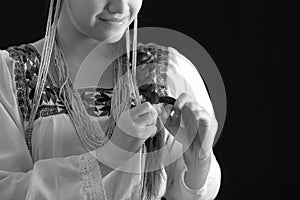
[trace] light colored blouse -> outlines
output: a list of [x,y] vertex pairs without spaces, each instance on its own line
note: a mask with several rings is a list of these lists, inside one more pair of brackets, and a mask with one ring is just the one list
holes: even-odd
[[[31,139],[32,149],[32,155],[30,155],[24,136],[24,122],[27,118],[28,109],[30,102],[23,98],[32,95],[30,87],[36,67],[40,57],[34,46],[24,45],[16,51],[0,50],[0,200],[14,199],[19,200],[23,199],[30,200],[66,200],[85,199],[90,200],[94,199],[101,200],[138,200],[138,193],[141,182],[141,175],[129,171],[140,169],[144,162],[142,152],[137,153],[134,159],[126,163],[118,169],[113,170],[103,178],[97,161],[94,156],[97,150],[89,152],[83,147],[76,133],[73,125],[63,106],[52,92],[45,92],[34,126]],[[157,200],[164,196],[168,200],[186,200],[191,199],[204,200],[215,199],[220,186],[221,172],[217,161],[213,153],[209,172],[204,186],[195,191],[191,189],[184,183],[184,175],[187,169],[181,150],[181,144],[175,140],[173,136],[166,131],[167,135],[165,142],[168,146],[164,156],[170,161],[164,166],[163,172],[164,176],[159,195],[153,199]],[[162,49],[168,53],[165,71],[157,69],[156,73],[164,73],[165,77],[158,75],[160,81],[164,80],[164,84],[169,96],[178,97],[183,91],[191,95],[209,112],[213,114],[213,109],[203,81],[193,64],[171,47]],[[89,111],[91,121],[105,125],[109,117],[107,114],[102,114],[106,109],[100,105],[101,109]],[[96,91],[106,97],[110,94],[109,89],[105,92],[91,87],[77,89],[87,96],[85,103],[94,98]],[[158,48],[153,44],[149,44],[146,49]],[[162,69],[158,62],[154,68]],[[110,159],[119,159],[115,156]],[[108,156],[103,154],[103,159]],[[20,51],[22,55],[17,55]],[[27,90],[22,90],[26,86]],[[130,170],[120,170],[121,168]]]

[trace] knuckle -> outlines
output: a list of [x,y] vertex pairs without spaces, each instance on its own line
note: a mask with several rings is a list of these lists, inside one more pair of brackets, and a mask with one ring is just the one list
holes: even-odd
[[150,124],[154,123],[155,122],[157,117],[156,117],[154,113],[152,114],[150,114],[148,119]]
[[185,105],[191,109],[194,109],[196,107],[194,102],[187,102]]
[[[134,120],[136,118],[134,117],[135,116],[135,110],[131,109],[122,113],[123,115],[125,115],[125,112],[129,112],[129,117]],[[123,113],[124,113],[124,114]]]
[[151,115],[156,116],[154,117],[158,116],[158,113],[154,107],[153,106],[150,110]]
[[153,126],[153,130],[152,133],[155,134],[159,131],[158,130],[156,126]]
[[212,119],[212,124],[215,129],[217,130],[219,125],[218,122],[215,117]]
[[145,102],[144,101],[143,106],[145,106],[145,108],[149,108],[149,110],[152,106],[150,102]]
[[183,97],[181,98],[186,97],[189,95],[185,92],[182,92],[184,93],[181,93],[180,97]]
[[[136,111],[138,108],[139,107],[135,107],[128,110],[128,111],[130,115],[133,115]],[[126,112],[125,110],[123,113]]]

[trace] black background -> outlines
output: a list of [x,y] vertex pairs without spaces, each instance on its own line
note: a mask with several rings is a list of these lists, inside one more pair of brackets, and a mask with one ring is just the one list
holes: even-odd
[[[163,27],[179,31],[191,37],[200,43],[209,53],[219,68],[226,87],[228,106],[226,121],[221,137],[215,147],[215,153],[222,170],[222,179],[221,188],[217,198],[222,200],[267,199],[288,199],[289,191],[280,190],[279,186],[294,186],[288,182],[281,182],[280,175],[293,176],[289,172],[290,168],[280,162],[280,148],[281,140],[278,136],[280,121],[278,111],[279,95],[275,86],[273,71],[282,64],[281,58],[283,51],[279,46],[284,42],[283,31],[280,26],[285,24],[283,17],[286,11],[286,7],[279,3],[253,0],[240,2],[225,0],[194,1],[172,0],[144,0],[139,27]],[[23,0],[1,3],[1,13],[0,50],[10,46],[34,41],[44,36],[45,18],[43,0]],[[280,196],[284,192],[286,197]]]

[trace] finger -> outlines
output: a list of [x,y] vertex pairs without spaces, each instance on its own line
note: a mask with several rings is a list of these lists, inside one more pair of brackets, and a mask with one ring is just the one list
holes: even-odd
[[152,108],[153,110],[153,106],[148,102],[145,102],[131,109],[130,112],[133,118],[135,119],[144,114],[149,113]]
[[186,131],[185,142],[184,144],[189,146],[192,145],[192,149],[195,145],[198,147],[200,147],[201,141],[199,138],[198,132],[199,128],[199,123],[197,119],[198,111],[200,110],[192,111],[192,109],[190,109],[195,107],[194,103],[189,105],[187,104],[183,106],[182,111],[182,117],[183,123],[181,123],[181,127],[185,129]]
[[134,135],[132,134],[127,134],[130,135],[133,137],[135,137],[141,139],[148,139],[150,137],[154,136],[157,132],[157,127],[154,125],[148,125],[150,126],[146,126],[141,129],[143,131],[141,131]]
[[156,122],[157,131],[161,131],[164,127],[165,121],[163,121],[163,119],[159,116],[158,115]]
[[171,114],[174,110],[174,106],[170,104],[163,104],[161,108],[161,112],[159,116],[161,117],[163,122],[165,122],[167,118],[171,116]]
[[184,105],[181,110],[181,114],[182,114],[181,118],[183,121],[184,127],[189,127],[193,126],[194,127],[197,123],[196,113],[192,111],[192,110],[189,106],[185,105]]
[[[154,104],[152,105],[154,109],[155,109],[158,114],[157,119],[156,117],[156,122],[157,132],[163,130],[161,129],[165,128],[165,124],[173,109],[173,105],[169,104],[165,104],[159,103],[161,104]],[[152,138],[154,136],[153,134]]]
[[[182,118],[184,122],[184,126],[190,127],[194,127],[194,129],[198,130],[200,125],[202,128],[206,127],[206,128],[211,126],[212,120],[212,119],[209,113],[200,107],[200,109],[199,110],[199,106],[196,105],[198,104],[194,104],[189,106],[185,105],[182,109]],[[191,108],[192,106],[192,110]]]
[[200,110],[198,106],[197,105],[197,109],[192,110],[191,108],[191,110],[194,116],[195,116],[195,120],[197,120],[199,124],[199,125],[206,126],[210,126],[212,119],[211,115],[206,111],[200,107]]
[[181,110],[182,108],[186,103],[189,99],[188,95],[186,93],[182,93],[177,99],[175,102],[174,107],[174,113],[173,117],[178,118],[179,118],[181,114]]
[[122,113],[118,121],[117,120],[117,125],[122,132],[130,136],[138,138],[144,138],[146,139],[155,133],[156,129],[156,128],[155,124],[151,126],[150,125],[146,126],[142,126],[136,123],[136,121],[133,121],[128,110]]
[[152,106],[156,111],[158,114],[158,116],[161,116],[163,111],[162,108],[162,104],[153,104]]
[[156,124],[156,122],[158,115],[157,111],[152,107],[149,112],[138,116],[135,120],[136,123],[140,126],[145,127],[143,126],[148,126]]
[[204,110],[198,110],[196,114],[197,114],[197,118],[199,122],[200,125],[208,127],[211,125],[212,119],[209,113]]
[[204,110],[204,108],[200,106],[197,102],[191,101],[187,102],[183,105],[189,107],[191,111],[194,111],[192,112],[196,111],[200,110],[200,111]]
[[156,135],[157,132],[158,134],[157,127],[154,125],[150,125],[152,126],[146,126],[144,129],[144,130],[139,137],[141,138],[148,139],[150,137],[152,137]]
[[[188,117],[183,117],[183,118],[185,122],[184,122],[187,126],[188,131],[193,142],[192,147],[195,143],[196,146],[200,147],[203,141],[206,141],[207,138],[214,137],[211,135],[209,135],[209,131],[211,127],[212,119],[209,113],[204,110],[198,110],[200,109],[197,110],[192,112],[192,113],[196,116],[189,119],[186,118]],[[191,111],[189,108],[184,106],[182,110],[183,115],[191,115]]]

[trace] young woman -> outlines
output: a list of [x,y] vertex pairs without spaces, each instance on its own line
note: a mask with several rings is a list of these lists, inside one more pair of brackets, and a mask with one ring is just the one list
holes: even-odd
[[[173,48],[153,44],[137,45],[136,36],[137,16],[142,4],[142,0],[51,0],[46,34],[45,38],[33,43],[9,48],[0,52],[0,199],[52,200],[57,199],[112,199],[117,200],[160,199],[164,197],[169,200],[195,199],[203,200],[216,198],[220,185],[220,169],[212,150],[213,142],[217,127],[213,109],[203,81],[194,66]],[[74,86],[83,61],[96,46],[98,54],[97,59],[100,63],[105,60],[114,58],[114,62],[105,70],[97,85],[86,87]],[[134,21],[134,29],[133,40],[129,33],[128,26]],[[115,56],[120,49],[125,49],[123,56]]]

